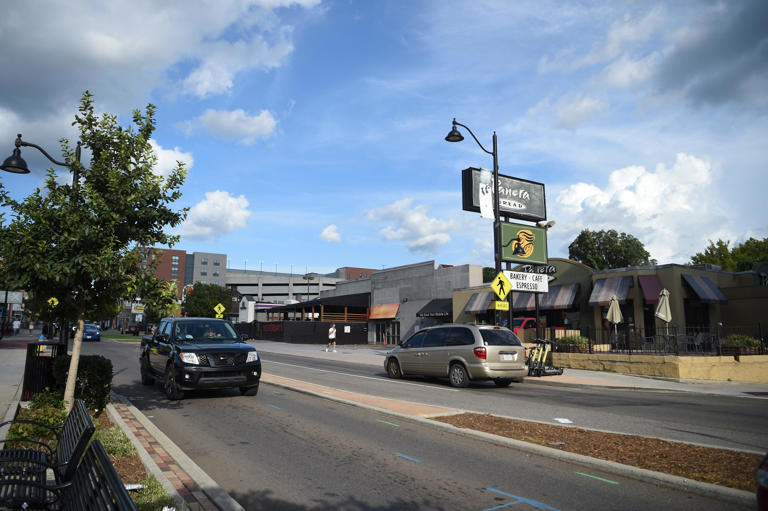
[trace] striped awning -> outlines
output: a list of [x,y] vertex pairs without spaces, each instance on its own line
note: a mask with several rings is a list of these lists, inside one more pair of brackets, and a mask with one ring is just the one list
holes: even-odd
[[648,304],[654,304],[658,303],[660,294],[662,287],[657,275],[639,275],[638,280],[642,289],[645,301]]
[[727,299],[719,289],[708,277],[696,275],[682,274],[682,276],[703,303],[710,303],[723,304],[727,303]]
[[464,309],[465,312],[474,313],[483,313],[487,311],[493,298],[494,293],[489,291],[487,292],[478,292],[473,294]]
[[620,303],[625,303],[628,292],[632,282],[632,276],[624,276],[620,277],[612,277],[595,280],[593,289],[589,299],[589,306],[608,305],[612,295],[616,295]]
[[[567,309],[571,308],[580,288],[580,283],[549,286],[549,292],[540,294],[539,299],[539,310],[554,310]],[[535,310],[535,298],[534,293],[523,293],[515,292],[513,295],[513,310]]]
[[369,319],[394,319],[396,316],[399,309],[399,303],[389,304],[375,305],[372,310],[369,316]]

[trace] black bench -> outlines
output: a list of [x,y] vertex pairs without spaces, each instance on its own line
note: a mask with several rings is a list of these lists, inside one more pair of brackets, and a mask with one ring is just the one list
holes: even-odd
[[25,477],[34,480],[41,477],[45,482],[45,473],[48,468],[52,469],[56,482],[61,483],[68,481],[73,477],[76,466],[94,432],[95,428],[82,400],[76,400],[72,409],[67,416],[62,426],[55,427],[24,419],[20,419],[4,422],[0,425],[19,423],[33,424],[47,428],[56,433],[56,445],[55,449],[49,444],[29,438],[21,438],[0,440],[0,446],[10,443],[19,444],[31,444],[32,449],[12,448],[0,450],[0,479],[6,476]]
[[11,509],[45,509],[67,511],[136,511],[136,508],[116,471],[99,440],[94,440],[87,448],[70,481],[58,485],[48,486],[40,482],[14,478],[13,473],[7,479],[0,479],[0,506],[6,505]]

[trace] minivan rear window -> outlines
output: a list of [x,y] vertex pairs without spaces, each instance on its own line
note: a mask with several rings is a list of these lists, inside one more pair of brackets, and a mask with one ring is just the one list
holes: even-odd
[[480,333],[485,345],[492,346],[522,346],[522,342],[520,340],[513,332],[507,329],[500,329],[481,328]]

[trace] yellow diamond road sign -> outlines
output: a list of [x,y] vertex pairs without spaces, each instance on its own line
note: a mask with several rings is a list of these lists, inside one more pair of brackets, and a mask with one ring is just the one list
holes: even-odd
[[503,272],[499,272],[499,273],[494,279],[491,286],[500,300],[504,300],[511,289],[511,284]]
[[52,297],[48,299],[47,303],[52,307],[56,307],[59,303],[58,299],[56,297]]
[[225,307],[220,303],[219,303],[214,307],[214,311],[218,314],[221,315],[225,311]]

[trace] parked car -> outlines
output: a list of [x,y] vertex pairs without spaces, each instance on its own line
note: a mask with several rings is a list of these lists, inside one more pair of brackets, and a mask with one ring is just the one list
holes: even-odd
[[84,328],[82,341],[100,341],[100,326],[96,324],[92,323],[85,323]]
[[484,325],[446,324],[426,328],[415,333],[393,350],[387,353],[384,364],[389,378],[399,378],[405,375],[417,375],[439,377],[447,377],[453,387],[467,387],[472,380],[492,380],[498,387],[504,387],[515,381],[522,382],[527,372],[523,345],[519,338],[510,330],[504,327]]
[[172,318],[162,319],[152,336],[142,336],[139,357],[141,381],[143,385],[152,385],[157,377],[161,379],[166,396],[172,400],[182,399],[185,390],[236,388],[244,395],[253,396],[257,394],[261,375],[261,362],[256,349],[244,342],[248,338],[247,334],[238,335],[227,320],[208,318]]
[[757,507],[758,511],[768,511],[768,452],[758,468],[756,473],[757,489],[756,498],[757,496]]
[[136,322],[129,322],[124,331],[125,334],[131,334],[135,336],[138,336],[140,332],[140,324]]
[[515,335],[520,335],[520,330],[531,329],[536,329],[536,319],[532,317],[523,317],[519,318],[513,318],[513,331]]

